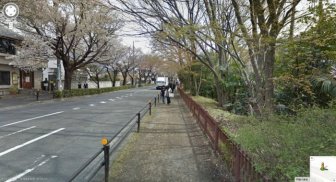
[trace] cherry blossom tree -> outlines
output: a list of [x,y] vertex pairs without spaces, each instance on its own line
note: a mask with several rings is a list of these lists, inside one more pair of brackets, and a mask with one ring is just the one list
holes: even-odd
[[60,61],[61,60],[63,64],[65,72],[65,78],[64,89],[71,89],[71,83],[74,72],[78,69],[82,68],[91,63],[96,61],[105,51],[108,47],[109,37],[114,34],[120,28],[122,24],[115,11],[112,11],[100,1],[84,0],[28,0],[24,1],[17,1],[21,9],[19,21],[22,25],[22,29],[35,34],[39,36],[39,38],[46,42],[49,47],[53,52],[54,56]]

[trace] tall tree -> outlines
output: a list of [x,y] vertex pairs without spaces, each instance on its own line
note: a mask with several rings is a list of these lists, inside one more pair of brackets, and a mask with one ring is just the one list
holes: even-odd
[[99,63],[103,65],[107,72],[111,81],[113,87],[115,87],[118,76],[118,75],[121,71],[119,66],[128,54],[129,53],[129,49],[125,46],[121,44],[121,40],[114,38],[113,38],[109,41],[108,46],[108,48],[98,60]]
[[[228,44],[226,41],[226,27],[230,24],[232,11],[228,11],[230,8],[226,1],[200,1],[196,0],[184,1],[156,1],[152,0],[148,1],[139,0],[133,1],[117,0],[123,5],[119,8],[135,17],[142,27],[144,32],[152,35],[155,40],[167,45],[173,46],[189,53],[191,62],[199,61],[210,70],[214,77],[217,93],[217,99],[220,106],[223,106],[225,102],[224,92],[222,83],[225,76],[225,67],[226,62],[225,53]],[[215,52],[215,57],[214,55],[210,52]]]
[[[259,114],[264,111],[272,111],[274,104],[274,87],[273,78],[275,59],[276,44],[281,31],[286,25],[291,16],[295,12],[295,8],[301,0],[292,1],[286,0],[273,1],[271,0],[262,1],[258,0],[240,2],[242,1],[232,0],[232,4],[235,11],[235,15],[241,31],[241,34],[248,48],[249,55],[251,64],[255,78],[254,93],[255,102],[258,107],[256,110]],[[247,28],[251,26],[251,29]]]
[[40,36],[45,41],[49,41],[50,48],[54,51],[54,55],[59,59],[62,60],[65,72],[65,78],[64,89],[71,89],[71,82],[74,71],[83,67],[95,61],[95,59],[103,53],[107,46],[109,36],[113,34],[120,28],[121,24],[119,19],[114,12],[109,9],[100,1],[82,0],[27,0],[25,1],[17,1],[21,10],[19,20],[24,26],[25,29]]

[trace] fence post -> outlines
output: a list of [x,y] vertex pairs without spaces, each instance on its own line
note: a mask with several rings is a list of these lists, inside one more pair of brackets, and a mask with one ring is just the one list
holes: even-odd
[[157,98],[155,96],[154,101],[154,106],[156,107],[157,102]]
[[39,99],[39,89],[37,89],[36,92],[36,101],[40,100]]
[[109,150],[110,148],[108,144],[108,140],[105,138],[102,139],[102,140],[104,155],[104,161],[103,165],[104,163],[105,175],[105,182],[108,182],[109,174]]
[[152,109],[152,104],[150,100],[149,105],[149,115],[151,115],[152,111],[151,113]]
[[233,157],[235,157],[234,161],[235,159],[234,164],[234,172],[235,180],[236,182],[240,182],[241,181],[240,176],[240,153],[239,149],[237,145],[234,145],[235,156]]
[[141,112],[137,113],[137,123],[138,125],[137,130],[138,134],[140,130],[140,113]]
[[218,126],[216,124],[215,131],[215,150],[218,151],[219,151],[219,136],[220,130]]

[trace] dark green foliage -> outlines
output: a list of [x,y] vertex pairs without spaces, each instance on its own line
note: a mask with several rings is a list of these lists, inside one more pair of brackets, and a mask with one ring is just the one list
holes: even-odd
[[314,105],[321,107],[327,107],[329,102],[336,96],[335,81],[331,74],[332,67],[336,62],[336,39],[334,32],[336,25],[335,17],[325,17],[325,19],[318,21],[316,25],[309,30],[303,33],[299,36],[290,41],[286,40],[278,50],[276,69],[276,100],[277,104],[282,104],[294,110],[297,110],[304,107],[310,107]]
[[325,109],[314,108],[302,111],[299,112],[296,117],[273,116],[267,118],[264,122],[256,121],[251,122],[242,126],[235,135],[235,139],[252,157],[257,169],[258,170],[273,177],[279,181],[288,181],[288,179],[293,179],[298,176],[309,176],[309,156],[336,156],[336,136],[335,132],[336,128],[336,113],[335,108]]
[[[216,87],[213,75],[208,68],[204,67],[199,63],[193,63],[190,67],[186,67],[178,72],[179,79],[181,80],[184,86],[184,89],[189,91],[193,96],[198,95],[210,98],[215,99],[217,98],[217,94]],[[232,112],[237,114],[241,114],[245,115],[248,114],[248,91],[246,86],[244,82],[239,73],[239,68],[234,65],[228,72],[228,73],[224,79],[221,84],[224,90],[225,104],[225,109]],[[197,89],[194,83],[196,78],[197,83],[200,88],[197,95]]]

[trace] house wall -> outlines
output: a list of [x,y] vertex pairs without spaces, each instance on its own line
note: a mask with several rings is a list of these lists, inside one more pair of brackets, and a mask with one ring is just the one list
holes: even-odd
[[0,56],[0,71],[9,71],[10,73],[10,85],[0,85],[0,95],[7,94],[8,94],[8,90],[11,86],[16,85],[18,88],[19,86],[19,71],[18,69],[8,65],[11,60],[5,59],[5,56]]
[[[112,85],[111,81],[100,81],[100,88],[105,88],[112,87]],[[91,88],[97,88],[97,84],[96,83],[92,81],[88,81],[87,84],[88,82],[88,87]],[[73,89],[77,89],[78,87],[78,82],[74,81],[72,81],[72,85],[71,88]],[[116,81],[116,87],[119,87],[120,85],[120,81]],[[82,85],[81,85],[83,89],[83,85],[85,83],[81,83]]]
[[41,70],[36,70],[38,71],[34,71],[34,89],[40,89],[42,88],[41,85],[42,80],[43,76],[43,74]]

